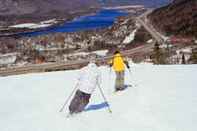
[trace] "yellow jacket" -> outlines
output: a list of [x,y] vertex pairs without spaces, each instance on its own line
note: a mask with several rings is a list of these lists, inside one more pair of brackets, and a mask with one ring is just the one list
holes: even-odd
[[118,54],[115,54],[113,58],[110,62],[111,65],[112,63],[113,68],[116,72],[120,72],[125,70],[124,62],[124,58],[122,57],[120,53],[116,53]]

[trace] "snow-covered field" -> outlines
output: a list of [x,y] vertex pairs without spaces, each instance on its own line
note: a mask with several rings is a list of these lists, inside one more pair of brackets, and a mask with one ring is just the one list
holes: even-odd
[[196,85],[197,65],[187,65],[159,66],[144,64],[139,65],[131,65],[132,74],[130,76],[127,70],[126,75],[126,84],[131,84],[135,87],[130,87],[122,92],[115,94],[113,92],[114,79],[115,79],[113,71],[109,76],[109,68],[105,67],[101,67],[100,69],[102,73],[102,81],[101,85],[112,109],[112,114],[109,113],[98,89],[94,93],[88,106],[88,110],[80,114],[70,118],[66,118],[67,112],[67,107],[61,114],[59,111],[62,105],[73,89],[77,82],[78,71],[66,71],[38,74],[32,74],[16,76],[4,77],[0,78],[0,131],[197,131],[197,87]]
[[39,23],[26,23],[14,25],[10,26],[10,28],[25,28],[34,29],[48,27],[52,25],[57,23],[57,20],[55,19],[50,19],[52,20],[43,21]]
[[87,56],[91,54],[95,54],[99,56],[106,56],[108,52],[108,50],[96,50],[98,51],[86,52],[79,52],[75,53],[71,54],[73,53],[69,54],[69,56]]
[[131,43],[134,39],[135,38],[135,34],[137,31],[137,29],[136,29],[130,34],[128,35],[130,36],[128,36],[124,39],[123,44],[127,44]]

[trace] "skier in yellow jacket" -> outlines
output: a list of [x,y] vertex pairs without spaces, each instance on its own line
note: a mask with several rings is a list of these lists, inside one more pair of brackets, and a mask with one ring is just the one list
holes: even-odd
[[125,65],[126,65],[128,69],[130,68],[128,63],[129,62],[124,59],[119,51],[115,51],[114,55],[111,61],[110,62],[110,67],[114,67],[113,68],[116,74],[115,90],[116,91],[120,91],[124,89],[125,88],[124,85],[124,81]]

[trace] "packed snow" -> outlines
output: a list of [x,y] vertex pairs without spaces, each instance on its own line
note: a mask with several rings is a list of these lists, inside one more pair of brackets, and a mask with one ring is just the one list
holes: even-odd
[[150,44],[151,43],[153,43],[153,39],[150,39],[146,42]]
[[174,46],[171,44],[162,44],[158,47],[163,48],[170,48]]
[[127,44],[131,43],[134,39],[135,38],[135,34],[137,31],[137,30],[136,28],[133,32],[132,30],[132,33],[124,39],[123,44]]
[[24,23],[26,24],[21,24],[10,26],[12,28],[28,28],[33,29],[47,27],[52,25],[50,24],[42,24],[28,23]]
[[99,56],[106,56],[108,52],[108,50],[97,50],[99,51],[95,51],[91,52]]
[[42,24],[48,24],[57,23],[57,20],[55,19],[50,19],[52,20],[48,20],[40,22]]
[[7,53],[9,54],[0,55],[0,65],[3,65],[12,64],[16,61],[17,57],[17,53]]
[[197,93],[196,83],[197,65],[171,65],[159,66],[148,64],[138,64],[140,65],[131,64],[131,74],[127,69],[125,74],[126,80],[125,85],[133,84],[133,87],[129,87],[125,90],[114,94],[113,89],[115,77],[115,73],[110,71],[108,67],[100,67],[99,69],[102,75],[102,83],[100,84],[106,96],[112,110],[112,114],[108,112],[107,107],[97,87],[85,112],[82,113],[69,118],[67,118],[68,104],[63,112],[59,112],[65,100],[70,94],[76,85],[79,72],[79,70],[65,71],[46,73],[4,77],[0,77],[0,102],[1,106],[0,111],[0,131],[80,131],[121,131],[119,130],[128,131],[197,131]]
[[26,23],[14,25],[10,26],[10,28],[25,28],[34,29],[48,27],[56,23],[57,23],[56,19],[50,19],[52,20],[43,21],[39,23]]
[[192,51],[192,47],[189,47],[185,48],[177,50],[176,51],[177,54],[186,53],[190,53],[191,55]]
[[71,54],[68,55],[71,56],[87,56],[91,54],[96,54],[98,56],[102,56],[102,57],[107,55],[108,51],[109,50],[96,50],[98,51],[86,52],[79,52]]

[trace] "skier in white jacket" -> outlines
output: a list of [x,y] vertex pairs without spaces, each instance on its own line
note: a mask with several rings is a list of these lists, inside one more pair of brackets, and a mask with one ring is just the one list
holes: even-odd
[[87,104],[89,103],[89,100],[97,85],[100,80],[100,74],[97,66],[94,62],[90,62],[87,66],[81,69],[78,86],[78,90],[76,91],[75,95],[70,104],[69,108],[70,114],[82,112]]

